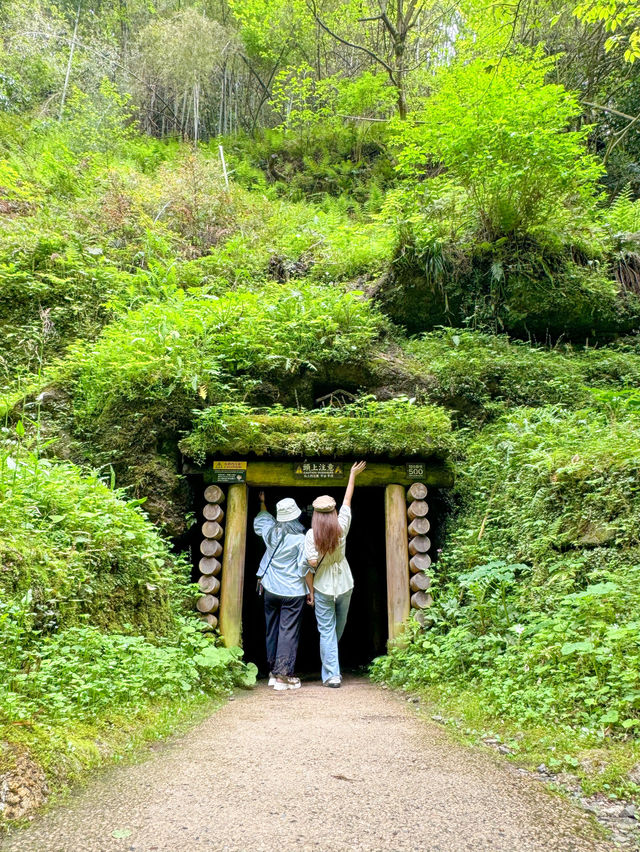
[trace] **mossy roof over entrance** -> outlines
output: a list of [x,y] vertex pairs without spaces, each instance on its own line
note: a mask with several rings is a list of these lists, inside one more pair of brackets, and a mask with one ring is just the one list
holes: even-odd
[[306,410],[275,408],[264,410],[234,405],[219,405],[207,409],[199,415],[195,430],[180,443],[181,450],[189,458],[202,463],[207,456],[249,455],[278,457],[389,458],[446,458],[454,447],[454,439],[448,414],[441,407],[416,405],[412,400],[401,398],[383,402],[366,400],[343,407]]

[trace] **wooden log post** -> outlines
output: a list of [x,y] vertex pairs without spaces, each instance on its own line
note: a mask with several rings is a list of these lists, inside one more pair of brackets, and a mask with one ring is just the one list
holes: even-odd
[[387,582],[388,624],[389,641],[395,639],[400,633],[402,626],[410,611],[408,572],[407,529],[406,503],[404,489],[401,485],[391,484],[385,488],[385,510]]
[[425,517],[417,517],[411,521],[408,528],[408,532],[410,537],[427,534],[430,529],[430,521]]
[[410,558],[409,566],[411,571],[410,586],[411,595],[410,602],[412,608],[417,611],[416,615],[418,622],[424,626],[425,621],[422,611],[432,604],[432,599],[428,591],[431,585],[431,578],[426,572],[432,563],[428,553],[431,546],[430,540],[426,534],[430,529],[430,523],[427,518],[429,508],[425,499],[428,492],[426,484],[422,483],[415,483],[407,490],[407,501],[411,501],[406,511],[409,519],[408,533],[410,537],[408,547]]
[[209,539],[219,540],[222,538],[224,531],[222,526],[216,521],[205,521],[202,527],[202,535]]
[[200,551],[204,557],[215,558],[219,557],[223,549],[219,541],[211,539],[205,539],[201,542]]
[[202,557],[199,562],[199,569],[202,575],[208,576],[209,575],[217,576],[220,572],[222,566],[218,559],[211,557]]
[[217,611],[219,607],[219,599],[215,596],[210,594],[206,594],[199,598],[196,604],[197,609],[202,613],[212,613]]
[[208,503],[204,506],[203,515],[206,521],[214,521],[221,523],[224,517],[224,512],[219,504]]
[[220,588],[220,581],[217,577],[202,575],[198,581],[198,585],[202,593],[216,595]]
[[430,578],[425,572],[419,572],[412,575],[410,581],[410,588],[412,592],[422,591],[426,591],[430,588],[431,582]]
[[248,490],[246,484],[231,484],[228,491],[225,542],[222,573],[220,617],[220,632],[227,647],[241,645],[241,626],[247,527],[248,505]]
[[408,506],[407,513],[410,520],[427,517],[429,507],[426,501],[414,501]]
[[412,556],[409,563],[411,573],[426,572],[431,565],[431,557],[427,554],[417,554]]
[[225,498],[224,492],[222,490],[217,484],[210,484],[205,490],[205,500],[210,503],[218,504],[223,502]]
[[415,482],[407,489],[407,501],[421,501],[426,498],[428,491],[427,486],[424,484],[419,482]]
[[429,551],[431,544],[430,539],[425,535],[420,535],[412,538],[409,542],[409,553],[413,556],[420,554],[424,554]]
[[431,596],[427,593],[423,591],[416,591],[411,597],[411,606],[416,609],[425,609],[432,605],[432,600]]
[[218,623],[218,618],[214,615],[210,613],[206,614],[201,614],[200,616],[201,620],[207,624],[212,628],[215,629]]

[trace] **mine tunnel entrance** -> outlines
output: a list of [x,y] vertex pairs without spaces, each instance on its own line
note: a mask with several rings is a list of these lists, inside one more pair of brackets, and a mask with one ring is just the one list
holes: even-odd
[[[438,461],[370,462],[359,478],[353,500],[353,519],[347,542],[347,554],[355,584],[346,630],[341,642],[341,661],[346,670],[362,667],[384,651],[387,641],[397,638],[410,614],[423,621],[425,609],[430,606],[431,560],[441,541],[446,489],[454,483],[450,468]],[[331,494],[340,506],[348,478],[350,462],[319,460],[285,459],[215,460],[205,469],[184,468],[192,485],[196,518],[191,535],[193,578],[202,592],[195,605],[210,627],[218,627],[226,646],[243,646],[247,660],[257,663],[263,673],[266,665],[263,601],[256,593],[256,573],[264,548],[263,540],[253,532],[253,520],[259,509],[258,493],[264,489],[268,508],[274,514],[277,501],[292,496],[303,510],[303,527],[310,524],[312,500],[321,493]],[[313,610],[305,608],[297,669],[304,674],[319,672],[319,643]]]
[[[385,543],[384,491],[379,487],[357,488],[352,503],[352,524],[347,540],[347,556],[355,583],[345,632],[340,643],[340,659],[344,670],[353,670],[369,664],[374,657],[384,653],[388,636]],[[266,673],[265,640],[265,624],[262,598],[256,594],[256,571],[265,548],[262,539],[253,532],[253,520],[259,509],[257,487],[249,490],[248,523],[242,615],[242,635],[245,658],[256,663],[262,673]],[[269,511],[275,514],[275,504],[285,497],[292,497],[302,510],[301,521],[306,530],[310,527],[312,509],[311,501],[322,492],[331,495],[340,507],[345,488],[327,488],[321,489],[272,487],[264,490]],[[314,611],[309,607],[305,607],[296,670],[300,673],[320,673],[319,643]]]

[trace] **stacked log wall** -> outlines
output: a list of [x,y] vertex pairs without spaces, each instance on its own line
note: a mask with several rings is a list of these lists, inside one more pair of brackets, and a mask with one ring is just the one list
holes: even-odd
[[431,581],[428,571],[431,565],[431,560],[429,553],[431,546],[431,540],[427,534],[430,529],[430,523],[427,517],[429,509],[426,499],[428,495],[428,489],[424,483],[415,482],[407,490],[407,515],[409,520],[408,531],[409,541],[408,545],[409,553],[411,607],[417,611],[417,617],[421,621],[421,612],[432,604],[432,598],[429,592]]
[[214,629],[218,626],[219,593],[221,584],[220,574],[222,569],[222,560],[223,546],[221,542],[224,537],[224,528],[222,524],[225,514],[220,504],[224,502],[225,496],[221,488],[217,485],[209,485],[205,491],[205,497],[206,503],[203,510],[204,521],[201,528],[203,537],[200,547],[201,558],[199,562],[200,575],[197,582],[202,595],[198,599],[196,603],[201,619]]

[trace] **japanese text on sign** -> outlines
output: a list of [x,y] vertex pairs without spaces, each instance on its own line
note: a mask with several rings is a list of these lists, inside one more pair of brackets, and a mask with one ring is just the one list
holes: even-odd
[[247,461],[213,461],[213,481],[217,483],[229,483],[246,482]]
[[295,476],[307,479],[325,479],[342,478],[344,474],[344,466],[342,463],[330,462],[300,462],[294,464],[294,472]]

